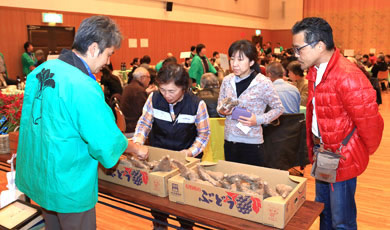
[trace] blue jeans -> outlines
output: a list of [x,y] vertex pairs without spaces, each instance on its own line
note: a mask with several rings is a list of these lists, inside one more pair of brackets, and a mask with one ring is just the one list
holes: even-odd
[[315,201],[324,203],[324,209],[320,216],[320,230],[335,229],[357,229],[357,225],[356,218],[357,215],[355,199],[356,183],[357,179],[356,177],[349,180],[334,183],[332,192],[332,184],[316,180],[316,196]]

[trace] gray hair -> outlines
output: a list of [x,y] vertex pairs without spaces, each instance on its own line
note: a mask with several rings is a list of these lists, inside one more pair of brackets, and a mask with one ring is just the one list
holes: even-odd
[[211,73],[206,73],[202,75],[200,84],[201,86],[201,88],[218,88],[219,86],[218,78],[215,75]]
[[101,53],[107,48],[114,46],[116,48],[120,48],[122,36],[117,25],[113,20],[106,16],[93,16],[88,18],[87,18],[82,21],[79,28],[77,32],[73,43],[72,48],[75,49],[83,55],[87,52],[88,48],[91,44],[95,42],[97,43]]
[[271,78],[282,78],[285,72],[283,67],[281,63],[277,62],[272,62],[266,66],[266,73],[269,74],[267,73],[271,74]]
[[40,49],[35,51],[35,56],[38,57],[44,57],[44,55],[45,55],[43,50]]
[[133,78],[139,80],[141,77],[146,75],[150,73],[149,72],[146,68],[142,67],[138,67],[133,73]]

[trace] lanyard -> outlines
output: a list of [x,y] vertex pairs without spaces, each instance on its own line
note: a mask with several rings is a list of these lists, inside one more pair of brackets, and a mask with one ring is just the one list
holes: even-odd
[[82,61],[88,72],[89,77],[90,77],[94,80],[96,81],[96,79],[94,75],[92,73],[90,68],[86,62],[80,57],[76,54],[77,57]]

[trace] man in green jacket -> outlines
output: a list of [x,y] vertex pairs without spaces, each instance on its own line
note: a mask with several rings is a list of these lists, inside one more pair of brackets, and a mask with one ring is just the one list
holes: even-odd
[[190,77],[196,85],[200,86],[200,81],[203,74],[206,73],[210,72],[214,74],[218,73],[217,72],[216,70],[205,55],[206,51],[206,47],[202,44],[198,44],[196,48],[197,53],[193,58],[189,72]]
[[118,161],[120,156],[123,152],[144,155],[147,151],[147,147],[140,147],[128,141],[116,125],[114,116],[111,110],[105,102],[103,92],[96,80],[94,74],[98,73],[102,67],[110,62],[110,57],[116,49],[120,47],[122,37],[117,26],[110,18],[103,16],[93,16],[82,21],[75,37],[72,50],[64,50],[58,59],[45,62],[34,70],[27,79],[26,89],[24,97],[17,157],[16,184],[19,189],[42,207],[45,220],[46,229],[96,229],[96,217],[95,206],[98,199],[98,178],[97,171],[99,161],[105,168],[112,168]]
[[35,69],[35,64],[37,60],[36,59],[33,50],[34,49],[32,43],[28,42],[27,41],[24,45],[25,52],[23,53],[21,58],[23,70],[23,74],[27,76],[31,71]]

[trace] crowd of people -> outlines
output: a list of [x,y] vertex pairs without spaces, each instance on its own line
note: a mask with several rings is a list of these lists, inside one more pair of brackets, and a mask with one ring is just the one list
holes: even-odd
[[[170,53],[153,68],[150,56],[132,59],[128,83],[114,75],[110,66],[110,57],[120,46],[122,38],[118,26],[107,16],[94,16],[83,20],[75,36],[72,50],[63,50],[58,59],[38,66],[31,42],[24,45],[25,52],[22,56],[23,72],[28,75],[22,114],[16,173],[16,183],[19,189],[42,206],[47,228],[96,229],[95,205],[97,201],[97,166],[99,162],[106,168],[111,168],[117,163],[122,153],[135,154],[140,160],[149,157],[145,142],[152,146],[178,151],[185,155],[201,158],[210,136],[209,117],[225,117],[224,155],[225,160],[264,167],[263,126],[269,124],[284,113],[299,113],[301,106],[307,106],[306,132],[309,161],[314,162],[313,148],[318,145],[335,152],[339,150],[345,158],[339,163],[337,181],[332,184],[316,180],[316,200],[325,204],[325,208],[321,215],[321,229],[338,228],[356,229],[356,208],[355,201],[356,179],[367,167],[369,155],[374,153],[380,143],[383,130],[383,120],[378,111],[377,96],[369,79],[377,77],[378,72],[389,68],[389,55],[357,57],[354,63],[345,58],[335,46],[331,26],[322,18],[306,18],[296,23],[292,29],[293,48],[285,49],[277,43],[278,53],[273,52],[271,42],[267,42],[265,47],[247,40],[239,40],[232,43],[227,51],[230,61],[230,70],[225,70],[220,67],[219,52],[215,51],[209,60],[206,56],[206,45],[200,44],[191,47],[191,55],[182,64]],[[113,101],[119,104],[126,121],[126,137],[116,126],[114,116],[109,107]],[[152,208],[152,215],[160,222],[154,222],[155,229],[167,229],[161,223],[167,221],[167,215]],[[194,223],[179,218],[180,225],[186,229],[191,229]],[[341,142],[350,133],[351,141],[341,149]],[[104,89],[97,83],[95,75],[102,71],[101,83]],[[236,101],[236,107],[226,107],[226,100]],[[1,74],[6,77],[6,68],[0,67]],[[39,87],[48,79],[52,80],[44,87]],[[4,59],[1,54],[0,63],[5,67]]]

